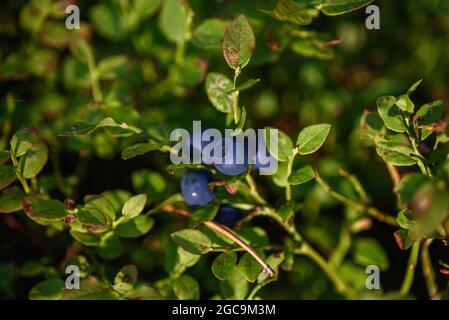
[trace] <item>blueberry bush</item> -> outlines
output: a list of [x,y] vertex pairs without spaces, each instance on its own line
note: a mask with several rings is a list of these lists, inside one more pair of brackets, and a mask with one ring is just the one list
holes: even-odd
[[[299,0],[250,1],[150,0],[25,0],[4,2],[0,17],[0,97],[0,297],[4,299],[296,299],[448,299],[449,250],[449,130],[444,100],[448,100],[449,5],[447,1]],[[188,147],[193,155],[206,147],[193,138],[202,135],[205,128],[232,129],[233,135],[219,142],[221,146],[237,144],[235,137],[248,128],[278,128],[278,150],[258,139],[253,162],[246,158],[243,164],[221,163],[172,164],[169,157],[175,150],[169,134],[178,127],[192,132]],[[380,30],[368,30],[365,26],[368,5],[377,5],[381,11]],[[260,153],[279,163],[274,175],[260,175]],[[80,28],[67,28],[67,6],[79,7]],[[202,121],[203,130],[193,131],[192,121]]]

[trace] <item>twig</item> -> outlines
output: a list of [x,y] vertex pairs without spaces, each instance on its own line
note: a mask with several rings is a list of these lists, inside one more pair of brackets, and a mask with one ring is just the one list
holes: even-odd
[[396,227],[399,226],[395,218],[395,217],[387,215],[379,210],[373,207],[368,206],[364,204],[340,194],[332,189],[328,183],[321,178],[315,169],[316,180],[327,193],[339,201],[347,205],[352,207],[357,210],[364,212],[370,216],[380,221]]
[[313,260],[326,274],[333,283],[338,292],[339,292],[348,299],[354,300],[358,298],[356,293],[343,281],[337,273],[334,267],[329,263],[312,247],[308,243],[304,242],[301,248],[295,250],[295,254],[301,254],[306,256]]
[[422,272],[425,279],[426,284],[430,300],[431,299],[439,299],[438,291],[438,287],[436,283],[436,277],[431,261],[429,252],[429,248],[433,241],[433,239],[428,239],[424,241],[421,253]]
[[406,296],[409,292],[413,282],[416,267],[419,253],[420,245],[420,241],[415,241],[412,246],[412,247],[407,267],[406,274],[405,274],[403,282],[401,286],[400,293],[402,296]]
[[386,162],[386,165],[392,180],[394,185],[397,185],[399,182],[401,178],[400,174],[399,174],[398,170],[393,164]]
[[[209,228],[222,234],[239,245],[246,251],[261,265],[268,276],[273,277],[275,274],[274,270],[262,259],[256,251],[237,235],[229,229],[213,221],[204,221],[203,224]],[[188,210],[181,208],[174,207],[173,205],[167,205],[161,208],[164,212],[175,213],[181,216],[188,218],[192,215]]]

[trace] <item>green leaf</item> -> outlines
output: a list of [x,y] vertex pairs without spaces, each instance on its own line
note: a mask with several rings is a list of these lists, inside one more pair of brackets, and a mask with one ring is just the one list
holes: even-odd
[[218,205],[209,205],[211,206],[207,206],[196,209],[193,213],[190,219],[189,224],[190,227],[194,228],[200,225],[203,221],[213,220],[216,215],[218,211],[219,207]]
[[415,223],[412,219],[413,212],[408,209],[404,209],[399,212],[396,219],[400,227],[401,227],[404,229],[409,229],[413,227]]
[[197,255],[206,253],[212,250],[212,243],[208,237],[198,230],[190,229],[184,229],[171,234],[172,239],[179,245],[184,249],[189,252]]
[[251,88],[257,84],[260,80],[261,79],[249,79],[239,85],[234,89],[230,90],[231,91],[227,93],[232,93],[238,91],[243,91]]
[[162,5],[162,8],[159,17],[159,25],[162,32],[166,38],[170,41],[175,43],[179,43],[183,41],[187,34],[187,25],[188,17],[187,10],[186,5],[185,7],[186,2],[181,0],[165,0]]
[[407,92],[408,95],[412,94],[417,89],[421,83],[422,83],[423,79],[421,79],[419,80],[410,87]]
[[186,275],[182,275],[174,281],[173,286],[173,290],[177,298],[181,300],[198,300],[200,297],[200,290],[198,282],[190,276]]
[[65,287],[65,283],[62,279],[54,278],[52,279],[48,279],[41,282],[34,286],[29,293],[28,298],[31,300],[59,300],[63,296]]
[[10,184],[16,180],[16,174],[15,170],[12,166],[2,165],[0,167],[0,190],[5,188],[10,185]]
[[383,248],[376,239],[360,239],[355,242],[353,254],[354,254],[354,261],[361,266],[376,265],[383,271],[388,269],[389,265],[388,257],[385,252]]
[[61,133],[59,133],[59,136],[70,136],[85,135],[90,133],[94,131],[95,129],[103,127],[115,127],[120,126],[110,117],[109,117],[102,119],[99,123],[95,124],[92,124],[84,122],[79,122],[65,127]]
[[[263,269],[261,265],[248,253],[244,253],[242,257],[240,259],[238,265],[239,270],[242,272],[245,278],[248,282],[254,282],[262,271]],[[263,251],[259,251],[258,253],[263,257],[264,255]]]
[[385,161],[390,163],[396,166],[412,166],[416,164],[416,159],[412,158],[411,155],[411,151],[410,153],[408,148],[404,148],[404,150],[400,152],[379,147],[377,147],[376,150],[380,157],[382,157]]
[[147,195],[145,194],[141,194],[134,196],[127,200],[124,205],[122,211],[122,215],[130,219],[135,217],[139,215],[143,210],[146,204],[147,200]]
[[225,76],[219,73],[212,72],[207,75],[205,83],[206,91],[209,99],[213,106],[219,111],[224,113],[228,113],[232,110],[233,102],[233,95],[228,93],[233,87],[232,81]]
[[128,265],[123,267],[122,267],[116,275],[114,279],[114,284],[121,283],[128,283],[132,285],[133,286],[136,284],[138,276],[138,271],[135,265]]
[[286,162],[279,162],[278,164],[278,168],[276,172],[273,177],[273,181],[276,185],[280,187],[284,187],[288,186],[288,163]]
[[146,284],[138,284],[131,292],[127,292],[125,296],[125,299],[134,300],[163,300],[164,298],[157,290],[150,286]]
[[220,282],[220,287],[222,294],[225,299],[229,299],[244,300],[248,292],[248,283],[245,279],[242,273],[236,265],[229,274],[227,278],[224,282]]
[[277,152],[273,147],[272,142],[270,138],[270,131],[276,128],[266,127],[266,133],[265,138],[267,149],[272,156],[279,161],[283,162],[288,161],[293,154],[293,143],[289,136],[280,130],[278,130],[278,143],[277,148],[278,148]]
[[320,41],[313,38],[311,39],[301,39],[295,40],[291,43],[291,47],[292,51],[299,55],[310,58],[314,58],[322,60],[330,60],[334,58],[334,53],[333,48],[329,46],[325,43],[320,43]]
[[381,136],[377,136],[374,140],[376,146],[376,150],[379,156],[383,158],[387,162],[389,162],[397,166],[410,166],[416,164],[416,158],[413,158],[414,152],[409,146],[408,140],[405,135],[397,134],[391,134],[393,135]]
[[10,141],[11,150],[11,154],[15,156],[15,157],[19,157],[26,153],[32,146],[32,145],[38,141],[38,139],[37,135],[32,132],[32,129],[23,129],[18,131],[13,135],[13,136]]
[[98,34],[107,39],[115,41],[123,39],[127,34],[126,23],[125,19],[119,10],[115,6],[111,5],[101,4],[93,6],[89,13],[90,20],[92,21]]
[[108,284],[100,280],[93,276],[90,276],[89,278],[81,280],[80,285],[80,289],[75,290],[65,289],[63,297],[62,295],[62,300],[117,300],[117,295]]
[[109,209],[113,209],[115,215],[111,215],[111,220],[115,219],[115,217],[119,215],[124,204],[131,196],[132,194],[128,191],[120,189],[116,189],[118,190],[111,190],[105,191],[101,193],[100,197],[106,200],[105,202],[107,201],[109,205],[107,205]]
[[196,264],[200,259],[202,255],[193,254],[185,250],[179,246],[169,246],[165,258],[164,266],[166,271],[173,275],[179,275],[183,273],[187,268],[192,266]]
[[387,128],[395,132],[401,133],[406,132],[406,129],[403,118],[401,114],[401,110],[396,106],[396,99],[391,96],[384,96],[386,97],[381,97],[377,99],[377,106],[379,114]]
[[315,178],[315,173],[313,169],[310,165],[307,165],[303,167],[294,171],[288,178],[288,183],[292,185],[298,185],[303,184]]
[[10,152],[6,150],[0,150],[0,165],[4,164],[6,162],[10,159]]
[[414,104],[411,100],[408,94],[406,94],[401,96],[400,96],[397,101],[396,104],[402,111],[410,113],[413,113],[415,108]]
[[394,191],[398,194],[399,198],[400,204],[404,206],[408,205],[411,201],[414,195],[419,188],[425,184],[429,180],[424,176],[417,173],[414,173],[403,176],[397,185],[395,186]]
[[400,229],[395,232],[394,233],[393,235],[398,246],[403,251],[408,249],[412,246],[413,242],[413,241],[410,230],[402,229]]
[[420,107],[414,116],[414,122],[418,124],[418,126],[425,126],[430,125],[440,120],[441,120],[443,113],[444,109],[444,105],[443,101],[439,100],[424,105]]
[[127,160],[134,157],[142,155],[155,150],[159,150],[163,145],[163,144],[155,142],[149,142],[145,143],[139,143],[128,147],[123,150],[121,156],[123,160]]
[[304,155],[310,154],[316,152],[324,143],[330,131],[331,125],[327,124],[315,124],[317,125],[312,125],[305,128],[299,133],[297,141],[297,145],[299,154]]
[[129,62],[125,55],[114,55],[105,58],[99,61],[97,68],[99,75],[102,80],[113,80],[120,76],[126,69]]
[[224,36],[225,24],[224,22],[218,19],[206,19],[194,30],[192,38],[192,43],[200,48],[209,49],[218,49]]
[[77,219],[71,224],[71,228],[76,231],[80,232],[95,233],[101,233],[106,231],[110,229],[109,222],[105,214],[96,208],[81,208],[77,213]]
[[17,186],[13,186],[4,190],[0,193],[0,213],[10,213],[15,212],[21,210],[21,203],[23,199],[24,195],[23,191],[18,187]]
[[244,15],[239,15],[226,27],[224,35],[223,46],[223,51],[225,59],[229,66],[233,69],[243,69],[248,63],[255,48],[255,37],[252,29],[247,19]]
[[123,256],[125,252],[125,247],[121,240],[116,236],[115,235],[105,240],[107,241],[102,241],[98,247],[97,245],[96,251],[99,257],[100,257],[105,260],[114,260],[119,258]]
[[18,165],[22,174],[25,179],[30,179],[35,177],[41,172],[48,160],[48,148],[46,144],[42,142],[33,145],[25,154],[20,160]]
[[76,231],[73,228],[69,231],[73,238],[84,245],[89,246],[96,246],[100,245],[102,237],[102,235],[100,234],[84,233]]
[[371,133],[376,134],[380,133],[380,132],[384,127],[383,121],[377,113],[371,112],[365,110],[361,118],[360,125],[362,129],[366,129],[367,130]]
[[268,10],[262,9],[258,9],[261,11],[270,15],[275,19],[281,21],[290,22],[299,25],[308,25],[312,22],[314,15],[311,10],[307,5],[299,3],[295,1],[291,0],[278,0],[274,9]]
[[30,202],[30,208],[29,206],[28,216],[33,219],[40,221],[48,222],[55,221],[63,220],[68,214],[64,203],[54,199],[44,200],[33,199],[32,198]]
[[162,0],[133,0],[132,3],[132,8],[134,13],[138,15],[141,19],[149,17],[155,13],[158,9],[160,5],[161,1]]
[[420,187],[415,193],[409,206],[416,216],[416,223],[411,230],[413,240],[420,240],[424,238],[446,236],[444,229],[442,225],[449,217],[449,194],[446,188],[443,188],[431,180]]
[[143,215],[139,215],[139,216],[124,222],[120,224],[115,228],[114,232],[119,236],[125,238],[136,238],[142,236],[150,231],[154,224],[154,220],[151,218]]
[[97,196],[92,196],[85,200],[85,208],[93,208],[97,209],[103,213],[104,213],[107,218],[111,221],[115,220],[115,210],[113,206],[108,200],[108,199],[102,196],[99,196],[95,195]]
[[[283,262],[285,259],[285,253],[283,252],[278,252],[280,253],[275,253],[271,255],[266,259],[266,262],[275,272],[277,278],[279,267]],[[274,278],[270,277],[265,272],[261,272],[263,273],[260,273],[257,279],[257,283],[261,284],[264,283],[270,282],[275,280]]]
[[323,4],[320,6],[320,10],[326,15],[331,16],[340,15],[352,11],[359,9],[373,2],[375,0],[325,0]]
[[231,251],[229,252],[225,252],[220,254],[213,262],[212,267],[212,271],[215,276],[220,280],[225,280],[233,270],[237,262],[237,255],[235,252]]

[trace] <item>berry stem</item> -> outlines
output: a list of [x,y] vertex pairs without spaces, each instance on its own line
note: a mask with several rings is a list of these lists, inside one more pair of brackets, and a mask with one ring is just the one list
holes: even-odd
[[438,286],[436,282],[436,277],[431,261],[429,252],[429,248],[433,241],[433,239],[428,239],[424,241],[421,253],[422,272],[425,279],[426,284],[428,292],[429,298],[433,300],[436,299],[440,299],[438,292]]
[[349,198],[335,191],[331,187],[327,182],[323,180],[315,169],[315,174],[317,183],[324,189],[324,191],[337,200],[357,210],[365,213],[381,222],[383,222],[392,226],[398,227],[399,226],[395,218],[395,217],[388,215],[373,207],[368,206],[355,200]]
[[412,246],[412,247],[408,263],[406,272],[401,286],[400,293],[403,296],[407,296],[411,288],[414,278],[419,252],[420,246],[420,241],[415,241]]

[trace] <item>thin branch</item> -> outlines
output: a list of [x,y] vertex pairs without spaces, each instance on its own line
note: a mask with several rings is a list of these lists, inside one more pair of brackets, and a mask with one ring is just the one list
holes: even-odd
[[[232,231],[226,227],[219,224],[213,221],[204,221],[203,224],[209,228],[217,232],[222,234],[239,245],[246,251],[261,265],[268,276],[272,277],[275,275],[275,271],[262,259],[256,251],[237,235]],[[188,218],[192,215],[188,210],[181,208],[174,207],[173,205],[167,205],[161,208],[163,211],[177,214],[184,217]]]
[[420,246],[420,241],[415,241],[412,246],[412,247],[407,267],[406,274],[405,274],[403,282],[401,286],[400,292],[402,296],[407,296],[409,292],[412,285],[414,279],[415,271],[418,259],[419,252]]
[[386,162],[386,165],[392,180],[395,187],[398,184],[401,178],[401,177],[398,171],[397,166],[396,168],[393,164]]
[[396,227],[399,226],[395,218],[395,217],[388,215],[373,207],[368,206],[364,204],[340,194],[331,188],[331,186],[319,176],[318,172],[315,169],[316,180],[320,185],[326,192],[337,200],[347,205],[352,207],[357,210],[364,212],[370,216],[380,221]]
[[438,286],[436,282],[436,277],[431,261],[429,252],[429,248],[433,241],[433,239],[428,239],[424,241],[421,253],[422,272],[425,279],[426,284],[430,300],[431,299],[439,299],[438,290]]

